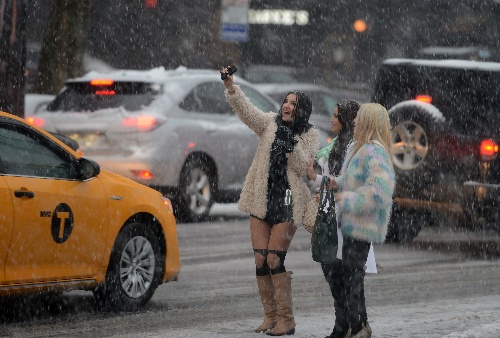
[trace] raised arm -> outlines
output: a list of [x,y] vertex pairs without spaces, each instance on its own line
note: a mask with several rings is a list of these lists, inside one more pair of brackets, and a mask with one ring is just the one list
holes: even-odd
[[[239,86],[234,84],[233,79],[233,75],[229,75],[223,80],[226,88],[225,92],[225,96],[228,102],[241,120],[244,123],[258,135],[260,136],[268,125],[268,120],[273,115],[266,113],[255,107],[245,95]],[[226,68],[220,73],[227,72],[227,68]]]

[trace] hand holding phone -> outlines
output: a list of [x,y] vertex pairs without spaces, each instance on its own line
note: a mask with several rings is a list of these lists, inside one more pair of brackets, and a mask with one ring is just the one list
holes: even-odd
[[227,68],[227,73],[221,73],[221,79],[224,80],[226,79],[228,75],[232,75],[233,74],[237,71],[237,67],[234,65]]

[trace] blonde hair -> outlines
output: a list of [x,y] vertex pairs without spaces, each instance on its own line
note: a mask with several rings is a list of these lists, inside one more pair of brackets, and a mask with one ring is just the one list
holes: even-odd
[[389,116],[385,107],[377,103],[366,103],[361,105],[356,118],[356,126],[354,130],[354,139],[355,143],[352,150],[354,153],[358,150],[365,144],[375,140],[381,143],[388,153],[392,162],[391,139],[391,129]]

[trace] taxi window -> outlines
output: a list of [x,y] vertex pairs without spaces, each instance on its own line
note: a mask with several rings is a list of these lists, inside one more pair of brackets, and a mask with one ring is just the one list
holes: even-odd
[[0,124],[0,170],[2,174],[8,175],[41,177],[67,179],[77,179],[77,172],[73,163],[69,158],[65,158],[62,153],[58,152],[50,147],[50,142],[41,135],[19,126],[4,124]]

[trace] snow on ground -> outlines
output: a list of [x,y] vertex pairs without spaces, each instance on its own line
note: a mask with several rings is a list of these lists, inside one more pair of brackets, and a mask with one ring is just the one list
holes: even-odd
[[[500,338],[500,296],[495,297],[484,297],[442,302],[430,302],[407,305],[372,307],[368,308],[369,321],[373,331],[372,338],[409,337],[432,338],[436,337],[457,338]],[[254,333],[253,329],[260,324],[259,320],[249,319],[237,321],[226,321],[219,323],[215,323],[207,327],[177,330],[167,329],[161,334],[148,335],[146,331],[142,337],[197,338],[245,338],[268,337]],[[296,331],[295,335],[290,337],[303,338],[324,337],[331,332],[332,313],[303,313],[295,310]],[[134,335],[119,337],[133,337]]]
[[[398,305],[380,306],[369,306],[367,310],[370,324],[373,330],[372,338],[389,338],[393,337],[404,338],[416,337],[423,338],[500,338],[500,296],[490,297],[476,297],[453,300]],[[260,319],[252,319],[233,321],[229,320],[203,327],[194,327],[187,329],[167,329],[162,333],[149,334],[145,332],[140,336],[152,338],[166,337],[171,338],[248,338],[267,337],[269,336],[255,333],[252,330],[260,324]],[[333,319],[333,309],[320,309],[314,313],[305,313],[295,308],[296,334],[288,337],[303,338],[323,338],[331,332]],[[245,214],[239,211],[236,204],[215,204],[210,215],[223,215],[244,216]],[[128,335],[119,337],[132,337],[138,334]]]

